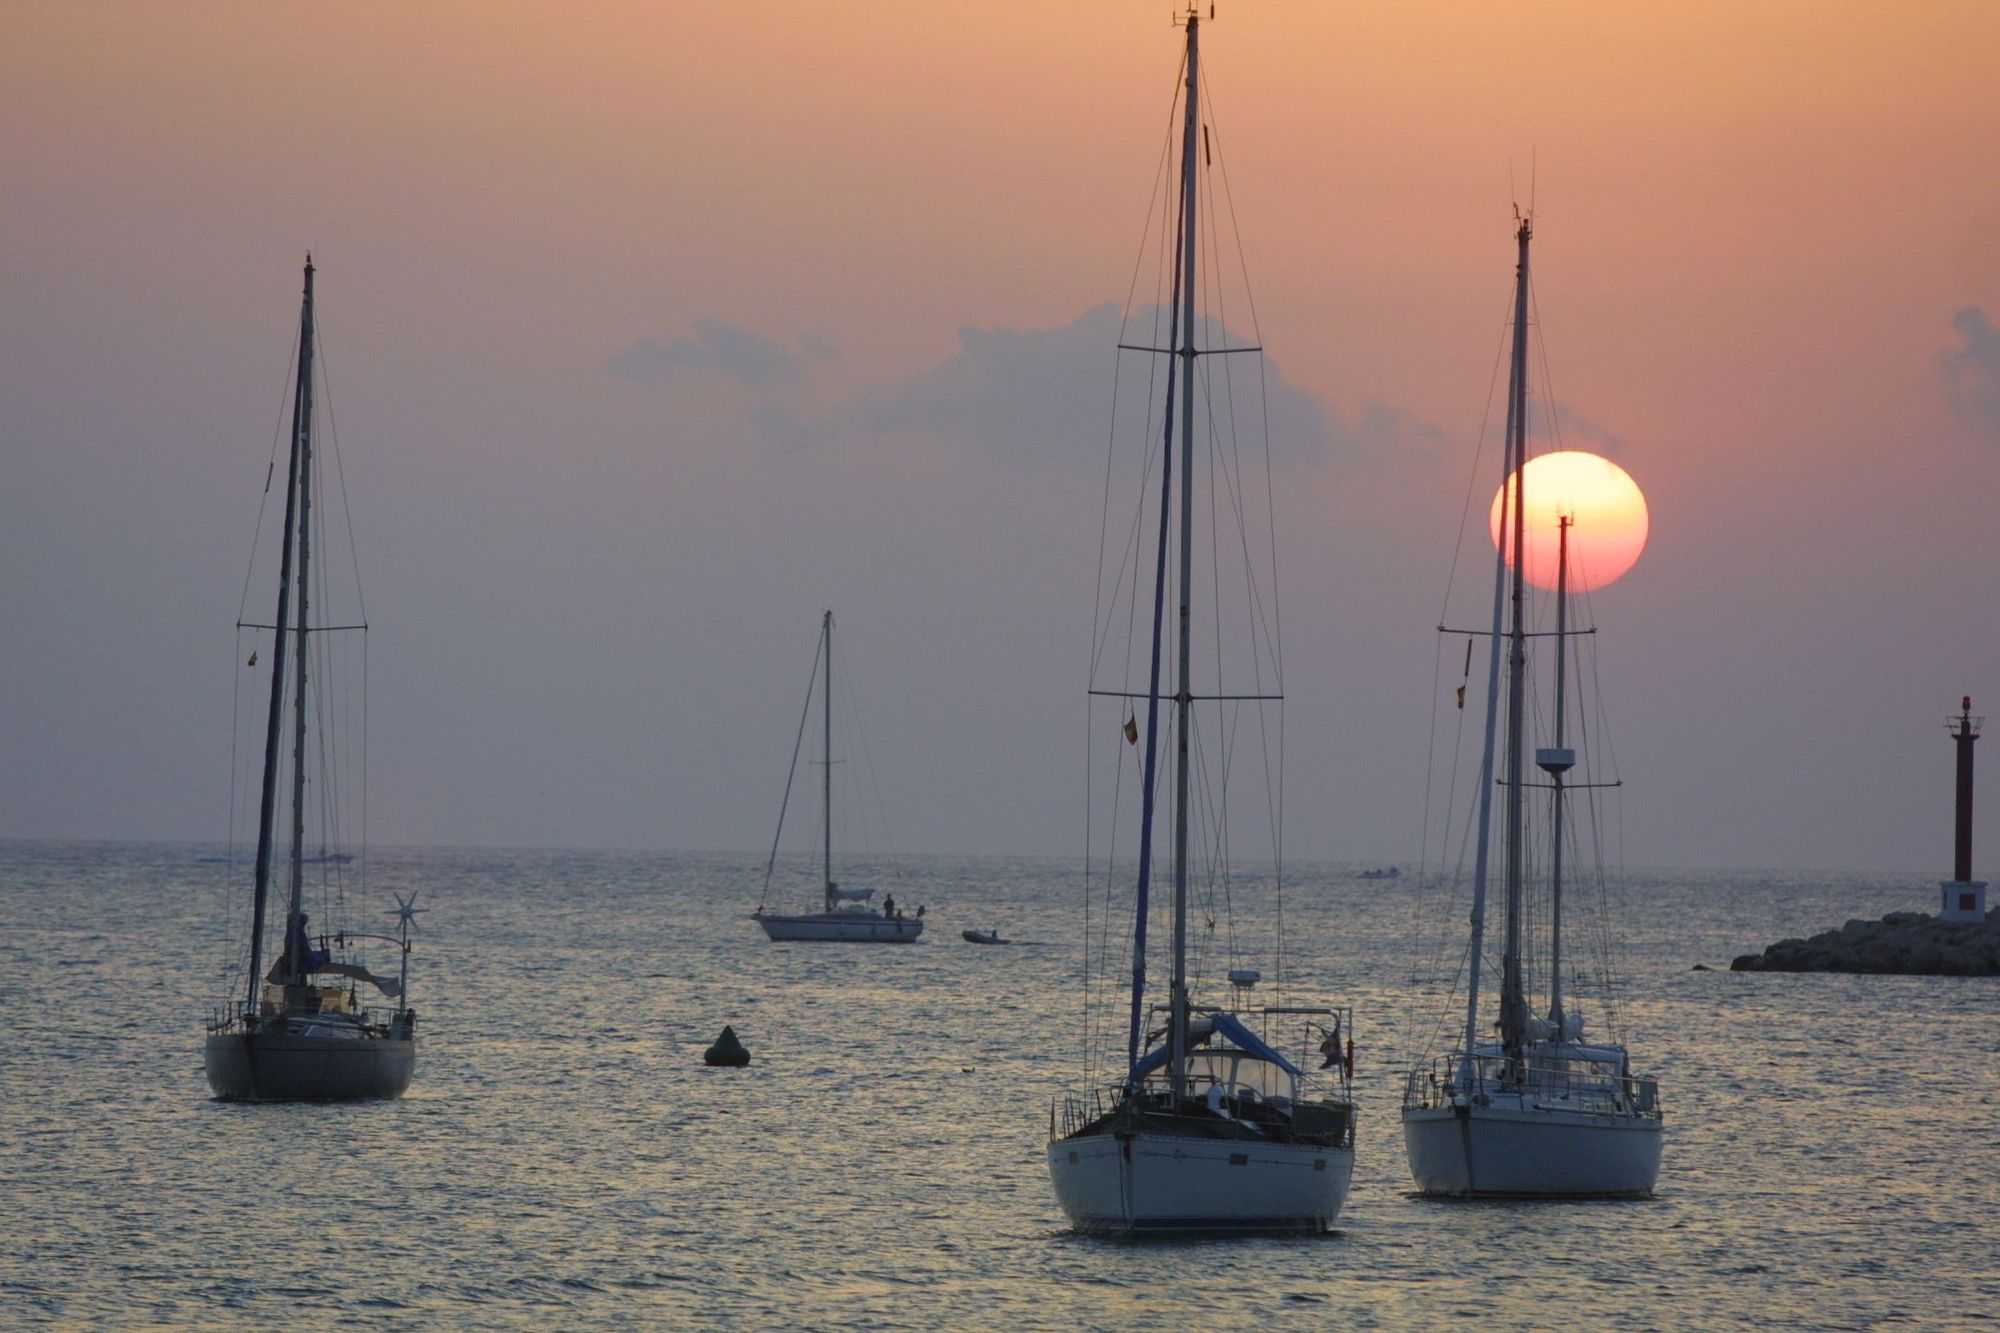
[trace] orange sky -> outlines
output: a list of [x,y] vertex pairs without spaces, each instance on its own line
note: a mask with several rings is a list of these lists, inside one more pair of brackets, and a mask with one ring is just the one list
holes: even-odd
[[[855,547],[854,568],[945,570],[874,611],[880,631],[915,636],[967,605],[1046,630],[1050,654],[1079,639],[1067,556],[1040,539],[1095,511],[1050,478],[894,441],[851,443],[880,469],[861,485],[848,456],[769,453],[757,424],[773,403],[806,422],[951,359],[962,327],[1056,330],[1123,293],[1168,112],[1178,43],[1167,6],[479,4],[10,5],[0,59],[0,241],[10,259],[0,315],[0,519],[7,519],[11,679],[89,723],[10,723],[50,780],[18,792],[19,832],[205,836],[206,806],[136,788],[89,817],[74,798],[135,767],[209,780],[201,727],[104,725],[107,698],[170,714],[204,668],[204,615],[224,624],[248,527],[260,470],[301,252],[316,248],[343,430],[381,450],[365,469],[383,542],[437,585],[411,591],[413,683],[473,661],[468,746],[562,693],[561,645],[630,633],[625,662],[673,657],[692,692],[705,665],[794,656],[816,606],[856,594],[789,575],[744,535],[774,523],[838,546],[858,527],[908,522],[886,549]],[[1629,642],[1618,679],[1657,801],[1640,858],[1928,866],[1944,845],[1937,814],[1913,795],[1941,763],[1933,716],[1965,691],[2000,698],[2000,636],[1967,609],[1991,603],[1995,439],[1952,416],[1938,378],[1960,308],[2000,311],[2000,104],[1991,91],[2000,9],[1990,4],[1279,4],[1229,0],[1206,33],[1208,79],[1274,363],[1345,419],[1386,403],[1451,440],[1440,452],[1326,458],[1300,471],[1283,516],[1299,655],[1326,711],[1299,710],[1307,789],[1344,793],[1418,761],[1426,700],[1396,693],[1427,637],[1509,294],[1512,200],[1535,185],[1537,302],[1555,400],[1606,432],[1653,505],[1654,544],[1597,609]],[[549,781],[604,817],[526,823],[529,841],[752,845],[770,783],[754,681],[692,730],[669,717],[630,766],[580,748]],[[809,351],[797,376],[765,394],[716,378],[633,385],[601,372],[623,348],[684,337],[707,319]],[[928,734],[1033,770],[1062,737],[958,718],[941,688]],[[658,751],[745,765],[698,820],[660,824],[648,784],[683,780]],[[446,799],[408,802],[411,841],[488,840],[524,823]],[[1391,858],[1410,848],[1355,841],[1395,821],[1396,790],[1373,790],[1307,854]],[[1005,806],[993,842],[1066,851],[1067,809],[1058,793]],[[172,669],[143,673],[88,607],[129,598]],[[911,844],[984,847],[981,822],[915,794]],[[1056,664],[1002,697],[1024,709],[1082,688]],[[1802,768],[1815,771],[1787,820],[1750,816]],[[33,644],[52,641],[100,665],[59,681]],[[573,687],[598,699],[640,683],[609,663]],[[1726,663],[1741,701],[1720,707],[1699,676]],[[554,737],[617,727],[565,716],[540,723]],[[493,638],[493,618],[520,614],[522,642]],[[931,701],[915,671],[884,689]],[[164,563],[185,581],[136,592]],[[1362,578],[1363,550],[1400,572]]]

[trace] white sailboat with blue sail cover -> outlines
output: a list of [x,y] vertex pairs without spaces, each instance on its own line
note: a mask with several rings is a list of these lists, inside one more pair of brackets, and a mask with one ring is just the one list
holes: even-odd
[[[1213,128],[1203,122],[1198,12],[1186,11],[1177,181],[1159,231],[1165,320],[1148,345],[1119,344],[1152,366],[1136,501],[1117,575],[1100,581],[1091,696],[1119,710],[1089,731],[1110,750],[1110,829],[1100,878],[1093,832],[1092,875],[1107,912],[1086,925],[1085,1087],[1052,1103],[1046,1158],[1057,1200],[1076,1231],[1109,1236],[1319,1232],[1330,1228],[1346,1197],[1353,1165],[1352,1015],[1333,1006],[1247,1002],[1263,975],[1254,967],[1228,965],[1230,1004],[1198,1002],[1202,968],[1271,921],[1237,909],[1257,889],[1280,890],[1282,680],[1275,629],[1275,538],[1266,513],[1257,532],[1254,497],[1270,507],[1268,429],[1261,487],[1237,448],[1235,355],[1260,349],[1232,344],[1197,243],[1202,172],[1215,162]],[[1148,948],[1156,825],[1167,749],[1171,748],[1171,970],[1164,996],[1148,988]],[[1231,805],[1262,797],[1272,859],[1257,871],[1231,870]],[[1124,883],[1131,883],[1128,988],[1110,954]],[[1138,782],[1136,865],[1129,873],[1117,860],[1132,851],[1119,824],[1124,783]],[[1196,556],[1197,470],[1209,477],[1209,539]],[[1124,634],[1125,676],[1108,689],[1104,645]],[[1261,418],[1262,371],[1241,384],[1246,409]],[[1258,754],[1264,766],[1233,792],[1231,766]],[[1202,689],[1196,679],[1196,623],[1214,639],[1201,645]],[[1162,680],[1170,633],[1177,666],[1171,688]],[[1241,588],[1242,597],[1225,618],[1222,593]],[[1108,467],[1106,513],[1115,479]]]
[[[311,931],[305,867],[313,864],[324,878],[322,899],[339,908],[350,904],[346,883],[354,854],[329,850],[332,773],[325,727],[330,695],[319,670],[330,658],[315,651],[325,634],[366,628],[313,622],[311,598],[327,586],[312,557],[325,549],[320,513],[326,506],[323,488],[316,499],[314,265],[305,263],[275,620],[269,625],[238,624],[240,630],[268,632],[270,681],[262,761],[257,842],[243,995],[211,1017],[204,1049],[205,1076],[217,1099],[236,1101],[328,1101],[401,1096],[414,1076],[416,1012],[408,1005],[408,963],[416,894],[398,900],[399,933],[393,937],[348,929]],[[290,791],[290,834],[279,956],[268,971],[263,967],[278,842],[276,802],[281,789]],[[372,972],[362,951],[371,943],[395,947],[400,963],[394,978]],[[393,1003],[383,1015],[364,1004],[361,983]],[[317,772],[321,799],[307,803],[308,772]],[[291,740],[288,781],[282,760],[286,737]]]

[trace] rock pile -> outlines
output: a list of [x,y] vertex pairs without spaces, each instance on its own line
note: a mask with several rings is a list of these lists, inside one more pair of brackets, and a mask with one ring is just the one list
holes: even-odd
[[2000,976],[2000,908],[1994,909],[1983,923],[1949,923],[1920,912],[1892,912],[1879,921],[1849,920],[1841,928],[1820,933],[1808,939],[1788,938],[1773,944],[1762,953],[1741,955],[1730,964],[1733,972],[1832,972],[1909,975]]

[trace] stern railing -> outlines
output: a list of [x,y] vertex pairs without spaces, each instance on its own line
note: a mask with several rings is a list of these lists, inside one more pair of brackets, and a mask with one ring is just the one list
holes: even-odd
[[1657,1079],[1624,1073],[1606,1074],[1590,1069],[1591,1061],[1509,1061],[1505,1056],[1482,1056],[1472,1059],[1470,1081],[1463,1080],[1464,1057],[1456,1054],[1407,1071],[1403,1099],[1403,1110],[1427,1110],[1468,1104],[1483,1105],[1495,1094],[1532,1096],[1541,1101],[1564,1101],[1567,1109],[1583,1113],[1614,1114],[1653,1119],[1662,1118]]

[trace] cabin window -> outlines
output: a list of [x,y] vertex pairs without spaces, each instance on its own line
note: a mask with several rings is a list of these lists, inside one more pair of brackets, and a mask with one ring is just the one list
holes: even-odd
[[1958,906],[1961,911],[1971,911],[1975,909],[1976,903],[1976,896],[1971,893],[1960,893]]

